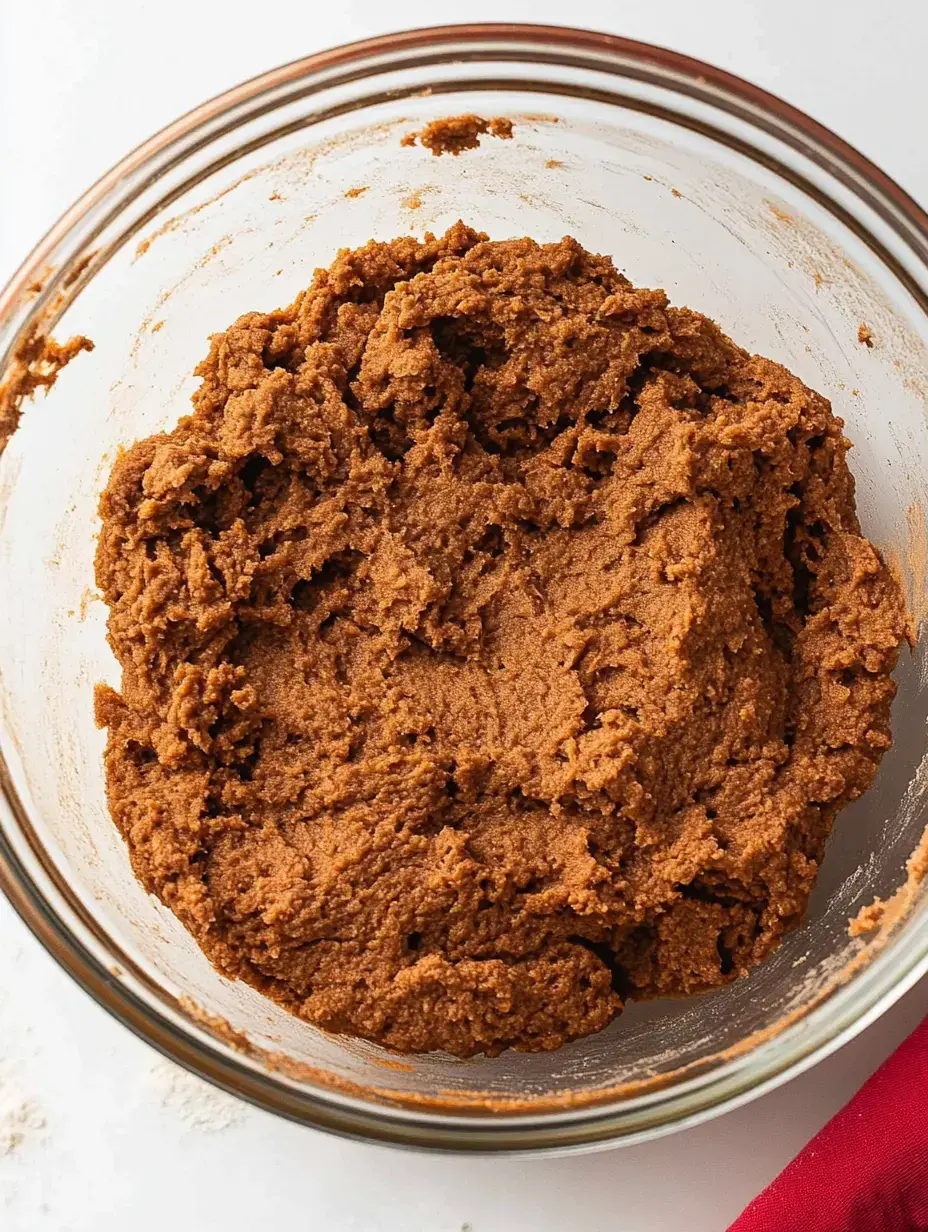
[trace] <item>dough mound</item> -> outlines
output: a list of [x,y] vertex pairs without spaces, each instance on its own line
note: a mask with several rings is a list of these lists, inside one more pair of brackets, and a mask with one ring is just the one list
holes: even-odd
[[100,686],[96,717],[107,730],[108,803],[141,882],[178,916],[215,964],[316,1025],[407,1051],[443,1049],[455,1054],[553,1048],[609,1024],[627,999],[692,993],[727,983],[760,962],[801,918],[835,813],[866,789],[890,740],[891,675],[906,619],[899,588],[859,528],[841,424],[827,402],[779,365],[743,352],[709,320],[629,281],[574,240],[489,242],[459,222],[441,238],[403,238],[341,253],[286,310],[247,314],[211,342],[192,411],[172,432],[139,442],[116,462],[103,500],[97,576],[110,610],[108,635],[122,669],[122,693]]

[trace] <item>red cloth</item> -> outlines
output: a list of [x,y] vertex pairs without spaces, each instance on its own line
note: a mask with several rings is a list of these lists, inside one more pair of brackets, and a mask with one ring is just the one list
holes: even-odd
[[926,1232],[928,1228],[928,1022],[927,1018],[848,1103],[731,1226],[728,1232]]

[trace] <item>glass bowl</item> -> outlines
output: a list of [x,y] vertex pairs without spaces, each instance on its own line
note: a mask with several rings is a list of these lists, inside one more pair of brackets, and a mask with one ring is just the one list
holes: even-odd
[[[928,967],[928,908],[915,880],[893,922],[868,941],[848,937],[848,917],[898,886],[926,823],[925,761],[928,676],[923,638],[899,667],[894,744],[870,793],[840,815],[806,921],[760,969],[726,990],[692,999],[635,1005],[603,1032],[553,1052],[460,1060],[438,1054],[399,1059],[372,1045],[325,1035],[216,972],[172,915],[141,890],[107,811],[91,691],[98,680],[119,681],[105,638],[105,609],[92,588],[97,499],[119,448],[171,425],[183,414],[208,337],[244,311],[285,305],[342,246],[465,222],[496,237],[575,235],[587,248],[611,254],[627,275],[713,317],[744,346],[781,361],[830,398],[847,425],[863,526],[903,575],[915,619],[927,608],[923,510],[928,482],[928,218],[897,186],[858,153],[799,112],[745,82],[670,52],[591,32],[499,24],[414,31],[336,49],[279,68],[193,111],[132,153],[68,211],[0,296],[0,370],[9,370],[34,331],[89,335],[96,348],[74,359],[41,404],[28,408],[0,463],[0,752],[0,883],[30,927],[65,968],[107,1009],[168,1056],[237,1095],[303,1123],[373,1141],[474,1152],[560,1150],[646,1138],[742,1102],[818,1060],[884,1010]],[[451,158],[400,145],[401,135],[436,117],[467,112],[512,118],[516,135]]]

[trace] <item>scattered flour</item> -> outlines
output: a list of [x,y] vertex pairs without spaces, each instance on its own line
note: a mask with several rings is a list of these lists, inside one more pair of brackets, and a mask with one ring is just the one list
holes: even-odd
[[14,1155],[30,1139],[36,1136],[42,1136],[47,1124],[45,1117],[35,1102],[29,1099],[6,1098],[6,1091],[0,1097],[0,1157]]
[[242,1121],[246,1109],[242,1103],[169,1061],[160,1059],[150,1070],[151,1082],[162,1107],[175,1114],[187,1129],[208,1133],[224,1130]]

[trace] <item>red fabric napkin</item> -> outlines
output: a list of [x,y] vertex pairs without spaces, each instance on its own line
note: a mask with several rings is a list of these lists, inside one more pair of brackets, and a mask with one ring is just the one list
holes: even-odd
[[926,1232],[928,1228],[928,1022],[927,1018],[848,1103],[732,1224],[728,1232]]

